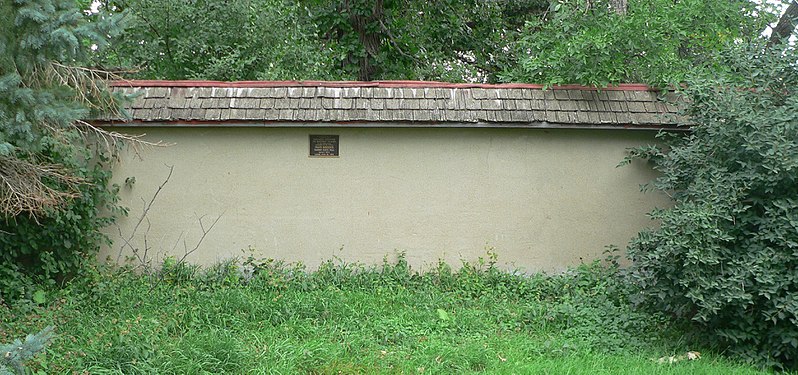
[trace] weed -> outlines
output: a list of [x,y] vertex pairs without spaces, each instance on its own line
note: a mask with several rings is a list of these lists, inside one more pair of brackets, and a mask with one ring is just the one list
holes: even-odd
[[268,259],[244,258],[242,262],[227,261],[205,269],[167,260],[159,272],[141,275],[124,268],[112,269],[98,267],[92,277],[70,283],[65,290],[48,290],[46,303],[15,303],[0,310],[5,318],[0,320],[0,339],[19,336],[22,332],[54,324],[60,333],[46,356],[35,358],[30,365],[33,371],[145,374],[154,373],[455,373],[494,372],[505,373],[610,372],[630,368],[662,373],[729,371],[754,372],[703,350],[702,364],[682,363],[659,365],[653,359],[698,349],[686,346],[682,332],[672,327],[663,317],[635,311],[628,301],[629,290],[614,268],[591,263],[557,275],[526,275],[499,270],[493,254],[473,264],[465,263],[457,270],[444,263],[424,274],[413,271],[401,253],[396,261],[372,267],[335,260],[325,263],[314,271]]

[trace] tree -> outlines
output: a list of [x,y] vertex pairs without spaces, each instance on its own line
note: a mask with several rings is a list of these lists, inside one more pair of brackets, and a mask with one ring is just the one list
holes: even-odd
[[458,81],[496,81],[499,72],[514,63],[510,47],[527,18],[542,15],[547,8],[547,2],[539,0],[510,1],[448,0],[435,1],[403,0],[316,0],[306,1],[318,24],[322,39],[339,57],[337,64],[345,75],[361,80],[382,79],[424,79]]
[[715,1],[629,0],[489,0],[265,0],[232,0],[227,2],[172,0],[105,0],[104,8],[114,12],[127,10],[131,28],[105,55],[105,64],[141,69],[130,78],[245,80],[256,79],[306,79],[363,80],[394,79],[488,82],[530,82],[556,84],[578,83],[600,85],[622,82],[643,82],[659,85],[682,82],[689,71],[699,68],[709,70],[723,69],[711,56],[729,43],[751,40],[775,17],[752,0]]
[[668,314],[677,320],[690,323],[708,343],[756,363],[791,370],[798,369],[798,304],[794,297],[798,290],[798,199],[798,97],[798,52],[792,45],[784,43],[795,31],[793,10],[796,3],[792,2],[780,18],[769,41],[754,33],[747,42],[741,38],[724,46],[709,59],[717,69],[695,69],[689,72],[681,89],[687,104],[686,112],[691,130],[686,136],[663,136],[662,147],[648,146],[632,150],[631,157],[651,160],[662,175],[650,185],[672,197],[673,206],[652,211],[651,217],[660,223],[655,229],[642,231],[630,244],[628,251],[632,263],[627,272],[629,279],[639,287],[638,304]]
[[415,79],[461,81],[497,81],[499,72],[513,64],[510,45],[528,17],[536,17],[546,11],[548,2],[544,0],[443,0],[435,2],[416,0],[231,0],[223,4],[216,1],[153,0],[105,0],[101,8],[113,12],[126,11],[129,26],[124,35],[103,53],[103,64],[136,70],[128,78],[244,80],[261,79],[317,79],[338,80]]
[[798,1],[792,0],[773,29],[769,41],[769,46],[777,44],[790,38],[796,27],[796,22],[798,19]]
[[[104,237],[98,230],[112,219],[100,213],[105,207],[116,213],[115,196],[106,184],[110,175],[103,167],[109,160],[118,136],[96,128],[83,120],[106,110],[114,110],[122,98],[108,93],[101,84],[107,73],[83,67],[90,59],[91,46],[104,47],[105,36],[116,34],[118,17],[108,17],[89,24],[73,0],[18,0],[0,2],[0,23],[8,26],[0,30],[0,217],[0,300],[22,293],[31,280],[54,280],[72,274]],[[98,141],[110,147],[97,147]]]
[[104,51],[102,64],[133,70],[129,77],[151,79],[273,80],[304,79],[340,79],[330,67],[332,51],[326,48],[316,39],[316,25],[312,23],[305,9],[295,1],[281,0],[235,0],[222,2],[213,0],[188,1],[184,0],[105,0],[100,8],[112,13],[125,12],[126,26],[125,34]]
[[599,0],[573,0],[554,3],[546,17],[529,21],[515,46],[520,62],[502,75],[502,80],[558,84],[578,83],[601,86],[623,82],[640,82],[658,85],[681,83],[695,70],[717,71],[726,68],[713,56],[729,44],[743,42],[756,38],[764,27],[774,19],[773,15],[760,9],[756,3],[748,0],[719,1],[711,0],[688,1],[656,0],[630,0],[626,2]]

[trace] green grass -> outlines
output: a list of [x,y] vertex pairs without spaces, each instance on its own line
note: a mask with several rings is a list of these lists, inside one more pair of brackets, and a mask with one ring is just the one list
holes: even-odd
[[456,273],[444,265],[425,275],[414,274],[402,261],[375,269],[328,263],[315,272],[250,260],[243,269],[230,262],[205,271],[179,264],[167,263],[161,273],[143,276],[123,270],[105,270],[61,290],[49,292],[49,301],[40,305],[25,299],[0,308],[0,343],[54,324],[58,334],[47,352],[29,364],[30,369],[51,373],[129,374],[304,373],[324,374],[377,373],[635,374],[755,374],[758,370],[705,351],[701,359],[660,365],[655,359],[696,350],[662,317],[633,310],[626,299],[626,287],[607,269],[593,264],[558,276],[521,276],[498,271],[489,264],[466,265]]

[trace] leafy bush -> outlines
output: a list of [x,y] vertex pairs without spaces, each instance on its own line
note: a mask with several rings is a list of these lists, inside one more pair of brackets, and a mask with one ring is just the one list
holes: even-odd
[[633,262],[630,272],[631,279],[642,288],[641,302],[683,319],[690,319],[713,340],[750,360],[771,365],[798,368],[798,254],[798,70],[794,63],[798,57],[794,50],[779,51],[754,47],[738,47],[722,56],[732,68],[728,75],[694,79],[685,92],[690,104],[687,113],[695,125],[687,137],[671,138],[667,152],[650,147],[633,150],[632,157],[651,158],[662,175],[652,186],[673,196],[674,207],[654,211],[651,216],[661,222],[660,228],[640,233],[630,246],[629,254]]
[[[77,175],[87,181],[79,186],[79,196],[71,200],[64,206],[57,209],[50,209],[38,217],[20,215],[0,221],[0,248],[4,249],[0,254],[0,300],[10,300],[30,293],[33,284],[48,284],[53,285],[78,274],[88,264],[95,261],[94,256],[103,243],[108,243],[109,239],[101,232],[102,228],[112,223],[115,214],[123,214],[124,210],[116,205],[117,199],[117,187],[108,187],[111,173],[106,167],[109,160],[99,155],[92,155],[92,151],[86,150],[80,155],[74,155],[51,153],[52,159],[70,168]],[[96,157],[92,165],[81,165],[83,160],[90,157]]]

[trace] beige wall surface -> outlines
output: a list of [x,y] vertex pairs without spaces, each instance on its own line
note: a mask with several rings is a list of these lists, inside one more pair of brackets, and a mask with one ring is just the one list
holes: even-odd
[[[114,172],[118,184],[132,175],[136,181],[132,188],[122,187],[122,204],[130,208],[129,217],[120,219],[119,228],[108,229],[116,243],[100,255],[116,260],[125,238],[142,253],[145,247],[156,262],[167,255],[179,256],[195,247],[204,229],[222,215],[196,251],[186,258],[195,263],[208,264],[235,256],[248,256],[241,249],[255,248],[255,256],[302,262],[312,268],[322,261],[336,257],[347,262],[378,263],[403,251],[412,266],[425,269],[442,259],[454,265],[484,257],[488,248],[497,253],[500,266],[527,271],[553,271],[601,257],[605,245],[614,244],[623,247],[638,230],[653,223],[645,215],[651,208],[668,204],[662,195],[640,192],[639,186],[655,176],[645,163],[616,168],[628,147],[654,142],[653,132],[616,130],[415,128],[216,128],[152,128],[114,129],[135,134],[145,132],[148,140],[161,140],[175,145],[126,154]],[[309,158],[309,134],[340,134],[340,156],[336,158]],[[174,171],[138,229],[133,232],[144,207],[169,174],[169,165]],[[121,258],[132,254],[127,248]]]

